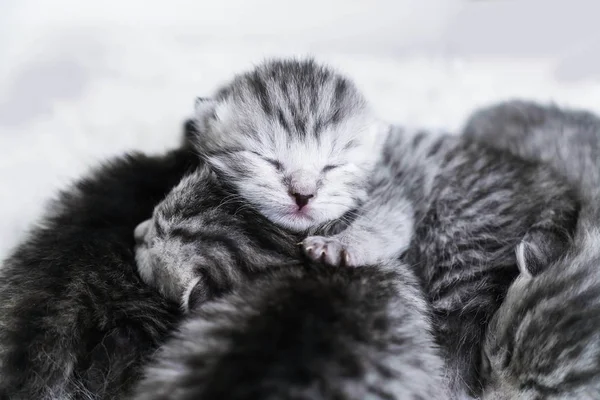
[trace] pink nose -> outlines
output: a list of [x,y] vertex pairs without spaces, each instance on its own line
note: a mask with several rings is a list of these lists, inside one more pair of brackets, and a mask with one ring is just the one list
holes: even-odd
[[308,194],[292,193],[292,195],[295,199],[296,204],[298,205],[299,209],[301,209],[308,204],[309,200],[315,196],[312,194]]

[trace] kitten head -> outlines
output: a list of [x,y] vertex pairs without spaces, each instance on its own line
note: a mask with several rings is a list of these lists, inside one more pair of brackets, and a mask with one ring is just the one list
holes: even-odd
[[600,253],[598,249],[598,234],[591,242],[585,238],[564,256],[541,272],[535,267],[523,262],[524,257],[517,257],[520,274],[510,288],[505,299],[488,326],[482,350],[482,377],[485,383],[484,400],[536,399],[596,399],[600,393],[600,303]]
[[358,205],[365,198],[369,176],[378,158],[388,127],[375,118],[363,97],[349,80],[328,69],[310,61],[276,61],[265,63],[252,71],[238,76],[228,85],[221,89],[213,99],[200,99],[197,103],[195,120],[197,129],[196,148],[218,174],[235,188],[240,195],[270,220],[288,229],[302,231],[338,218]]

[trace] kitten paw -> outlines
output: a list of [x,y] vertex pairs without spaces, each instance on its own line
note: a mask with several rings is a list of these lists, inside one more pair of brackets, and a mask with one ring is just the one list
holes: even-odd
[[307,257],[315,261],[319,261],[332,266],[348,266],[353,267],[358,265],[357,258],[337,239],[332,237],[312,236],[306,238],[302,243],[303,250]]

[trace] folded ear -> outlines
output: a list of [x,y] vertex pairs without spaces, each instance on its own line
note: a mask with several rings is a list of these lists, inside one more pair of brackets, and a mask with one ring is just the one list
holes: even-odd
[[566,251],[570,241],[568,237],[561,233],[542,229],[531,229],[525,236],[516,248],[517,265],[521,274],[526,277],[532,277],[539,274],[548,268],[548,266],[558,260]]
[[530,268],[534,269],[533,268],[534,266],[530,264],[533,259],[530,254],[535,251],[531,248],[530,244],[522,240],[516,247],[516,251],[517,265],[521,276],[525,278],[532,278],[533,274]]

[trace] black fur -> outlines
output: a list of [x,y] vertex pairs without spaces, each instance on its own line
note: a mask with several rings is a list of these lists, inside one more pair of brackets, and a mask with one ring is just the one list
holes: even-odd
[[189,169],[197,166],[197,157],[184,149],[158,157],[149,157],[138,154],[122,157],[105,164],[89,177],[81,180],[70,189],[62,193],[42,221],[0,269],[0,398],[13,400],[118,398],[127,393],[139,375],[140,365],[165,339],[173,325],[180,319],[180,312],[176,304],[168,302],[138,278],[134,257],[132,232],[136,225],[151,215],[153,208]]

